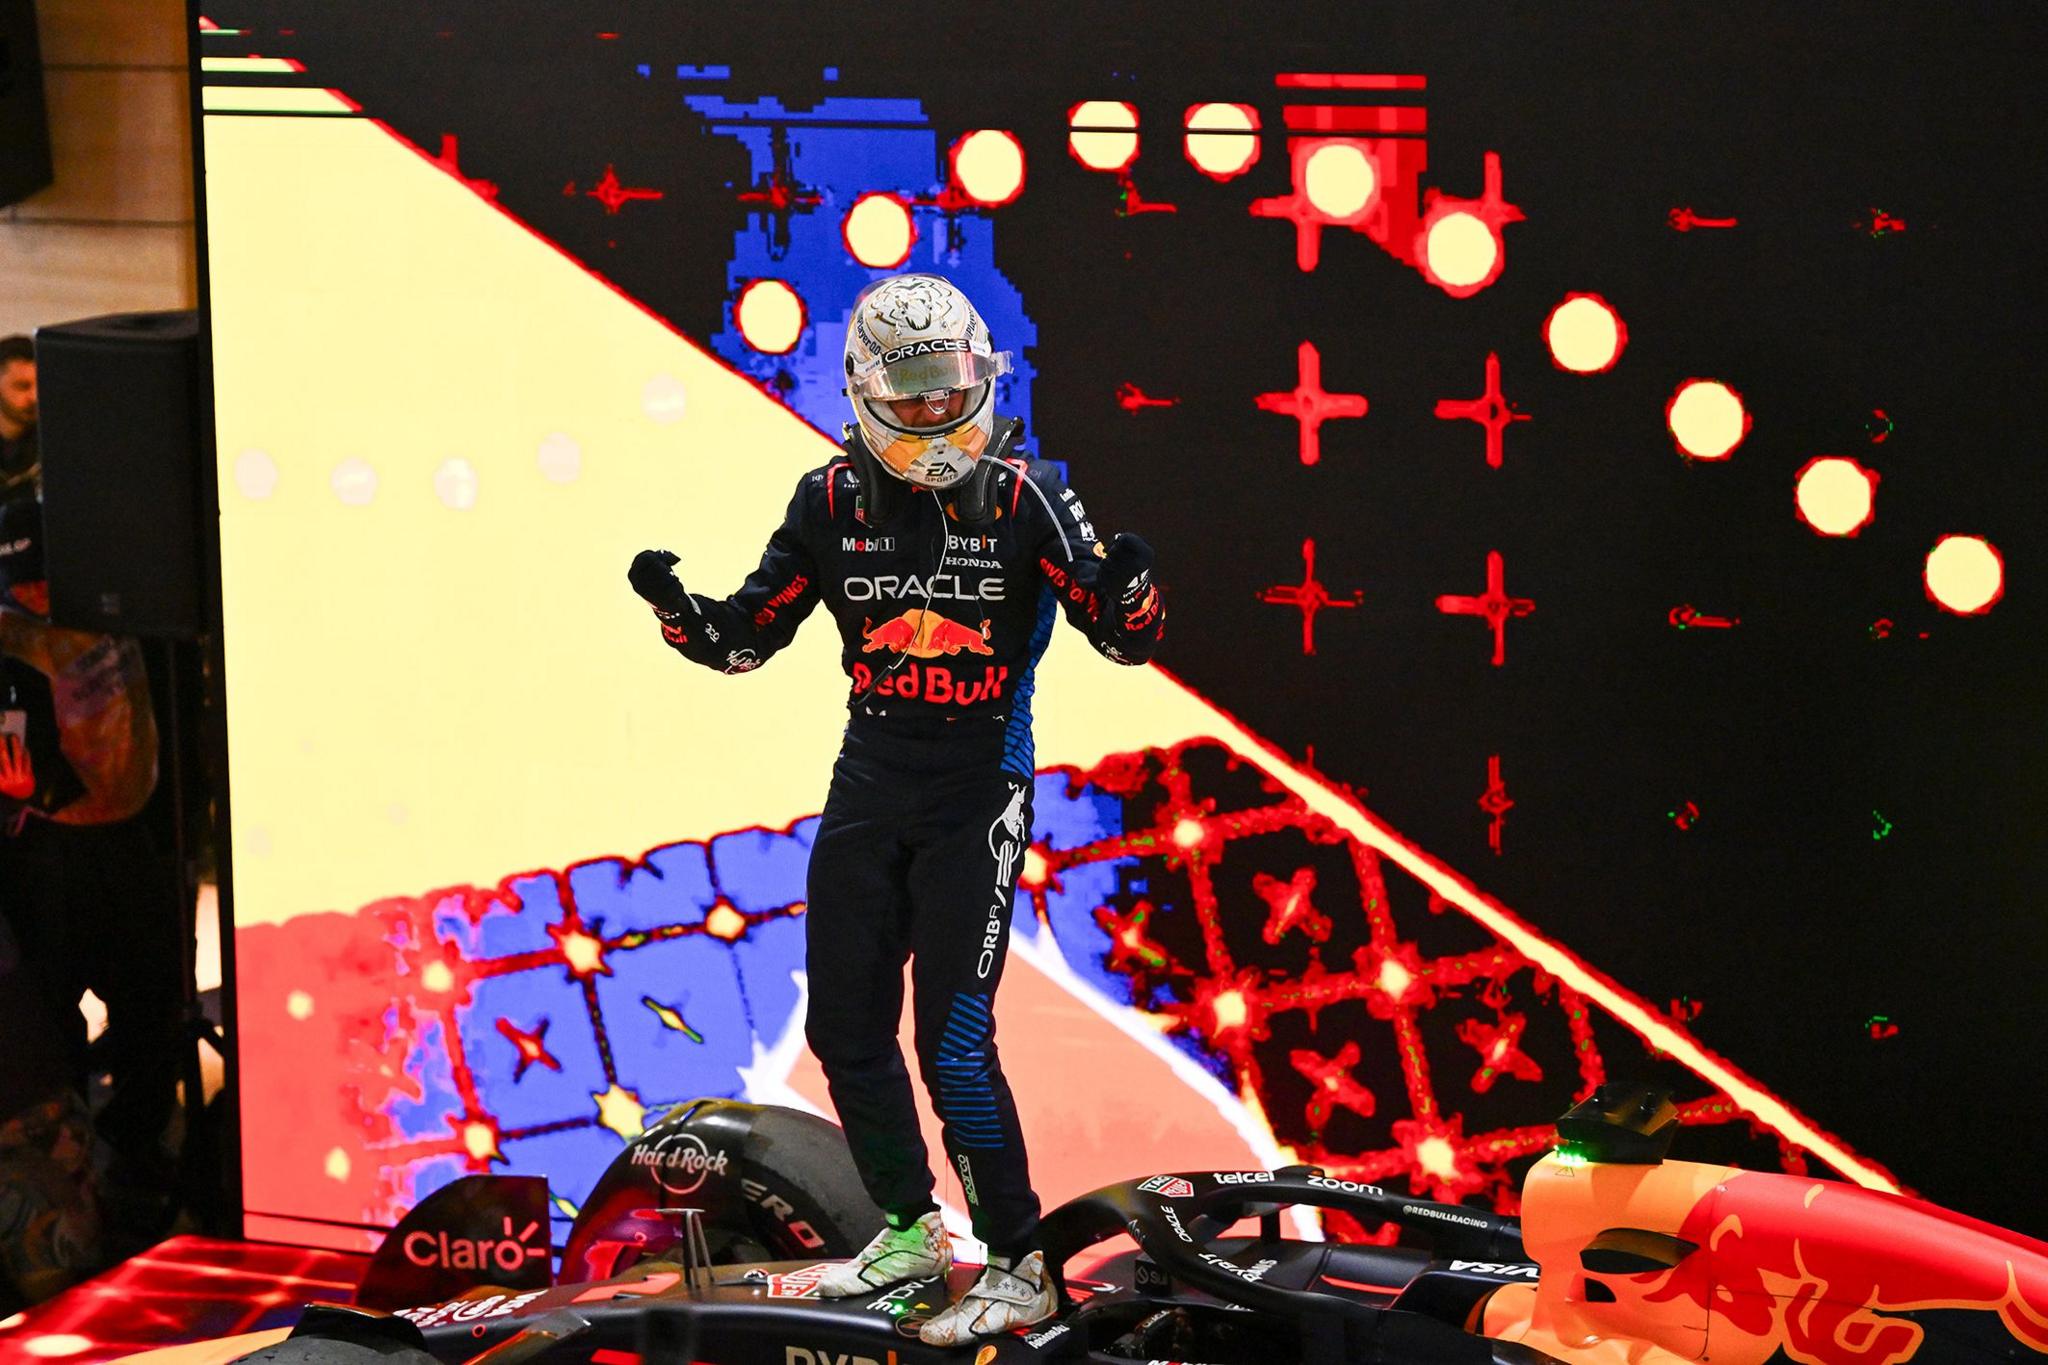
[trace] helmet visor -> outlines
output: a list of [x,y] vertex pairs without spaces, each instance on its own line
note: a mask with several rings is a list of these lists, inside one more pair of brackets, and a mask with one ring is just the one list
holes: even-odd
[[1007,352],[984,354],[973,351],[965,340],[943,338],[912,343],[884,352],[874,361],[855,370],[849,377],[849,392],[856,396],[880,400],[914,398],[929,393],[974,387],[1011,370],[1011,355]]

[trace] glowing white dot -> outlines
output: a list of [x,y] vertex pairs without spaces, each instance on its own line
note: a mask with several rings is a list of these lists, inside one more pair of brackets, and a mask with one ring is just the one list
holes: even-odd
[[477,500],[479,480],[476,470],[466,458],[452,456],[438,467],[433,477],[433,487],[438,499],[452,510],[465,511],[473,508]]
[[1069,138],[1070,152],[1085,166],[1093,170],[1111,172],[1122,170],[1137,156],[1139,145],[1137,111],[1129,104],[1118,101],[1086,101],[1075,105],[1068,121],[1074,129],[1127,129],[1132,131],[1072,131]]
[[1613,367],[1625,346],[1626,330],[1617,314],[1605,300],[1590,294],[1572,294],[1549,315],[1544,327],[1545,341],[1557,366],[1569,372],[1586,374],[1602,372]]
[[1842,457],[1822,457],[1809,462],[1796,478],[1795,492],[1798,514],[1817,533],[1830,536],[1853,536],[1872,520],[1877,475],[1854,460]]
[[1469,212],[1457,211],[1445,215],[1429,227],[1425,244],[1425,255],[1430,272],[1445,286],[1460,289],[1471,288],[1486,280],[1499,262],[1500,245],[1493,232],[1481,218]]
[[647,380],[641,390],[641,404],[643,412],[649,419],[664,425],[671,424],[684,417],[686,408],[686,395],[684,386],[680,380],[668,373],[660,373]]
[[233,469],[233,477],[238,491],[245,497],[252,500],[266,500],[274,494],[279,480],[279,472],[274,458],[266,451],[259,448],[248,448],[240,452],[236,457]]
[[1416,1150],[1417,1163],[1426,1173],[1435,1175],[1441,1179],[1449,1179],[1457,1174],[1456,1152],[1452,1144],[1444,1137],[1434,1136],[1418,1142]]
[[377,489],[378,479],[375,469],[364,459],[352,456],[340,461],[331,472],[330,485],[337,498],[346,506],[366,506],[374,499]]
[[314,1012],[315,1002],[310,993],[303,990],[294,990],[287,996],[286,1011],[290,1018],[301,1021],[310,1018]]
[[1712,380],[1688,380],[1676,391],[1667,411],[1667,424],[1682,451],[1695,459],[1715,460],[1726,458],[1744,439],[1750,424],[1749,416],[1738,394],[1726,384]]
[[27,1317],[26,1312],[18,1312],[0,1321],[0,1331],[11,1330],[26,1323]]
[[1001,130],[983,129],[965,134],[953,147],[952,167],[955,180],[968,197],[985,206],[1001,206],[1016,198],[1024,184],[1025,164],[1022,146],[1012,134]]
[[1020,884],[1032,888],[1044,887],[1049,877],[1049,862],[1043,853],[1036,847],[1026,849],[1022,870],[1019,875]]
[[434,992],[444,992],[450,989],[454,983],[452,971],[444,962],[436,961],[427,964],[421,973],[421,984],[424,989]]
[[1226,103],[1206,103],[1190,109],[1186,122],[1188,132],[1183,142],[1186,158],[1205,174],[1216,179],[1227,179],[1243,173],[1257,160],[1260,149],[1257,114],[1249,106]]
[[80,1354],[92,1348],[93,1343],[88,1337],[67,1333],[53,1333],[29,1337],[19,1344],[27,1355],[43,1359],[58,1359]]
[[1216,1026],[1219,1030],[1240,1027],[1249,1016],[1245,998],[1241,992],[1234,990],[1220,992],[1213,1000],[1212,1009]]
[[81,997],[79,1003],[79,1012],[87,1024],[88,1041],[94,1041],[104,1032],[108,1020],[106,1003],[89,989]]
[[564,433],[556,432],[547,436],[538,446],[537,463],[544,477],[559,484],[573,482],[580,477],[582,454],[580,444]]
[[1350,218],[1362,211],[1370,201],[1377,187],[1377,173],[1372,159],[1354,144],[1338,142],[1325,144],[1315,149],[1308,157],[1302,171],[1303,190],[1312,205],[1321,213],[1336,219]]
[[735,306],[735,320],[743,337],[752,348],[766,354],[784,354],[792,350],[800,340],[805,323],[806,311],[802,299],[790,285],[780,279],[760,279],[750,283],[743,289]]
[[909,209],[894,196],[886,193],[870,193],[860,196],[849,210],[842,226],[842,234],[849,253],[864,266],[877,269],[895,269],[907,259],[915,238],[915,227]]
[[342,1148],[337,1147],[330,1150],[325,1159],[323,1170],[328,1177],[336,1181],[347,1181],[352,1168],[352,1164],[348,1155]]
[[1976,536],[1951,535],[1942,537],[1926,558],[1924,581],[1929,597],[1945,610],[1962,615],[1982,614],[1998,601],[2003,591],[2003,559],[1990,543]]

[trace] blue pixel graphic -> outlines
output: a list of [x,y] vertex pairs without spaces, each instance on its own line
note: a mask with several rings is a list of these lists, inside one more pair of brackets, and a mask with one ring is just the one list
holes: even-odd
[[807,111],[792,111],[772,96],[740,104],[709,94],[685,96],[685,103],[706,119],[713,133],[737,140],[750,154],[754,185],[735,189],[758,196],[728,265],[728,299],[757,279],[781,279],[803,299],[808,320],[796,348],[783,356],[759,353],[742,337],[729,304],[722,329],[708,340],[716,354],[755,379],[813,426],[836,440],[851,414],[843,390],[846,325],[856,298],[866,286],[897,271],[867,268],[851,256],[841,231],[845,215],[861,194],[888,192],[909,206],[916,234],[909,257],[898,271],[929,270],[947,276],[975,302],[998,348],[1014,354],[1015,369],[998,381],[997,411],[1024,419],[1030,431],[1036,328],[1025,312],[1022,295],[995,266],[995,222],[983,212],[941,209],[935,202],[947,177],[946,151],[918,100],[829,97]]
[[[624,1144],[635,1118],[649,1123],[669,1105],[698,1096],[746,1097],[745,1069],[799,1026],[807,867],[819,819],[809,816],[785,830],[752,829],[659,847],[638,860],[611,858],[507,878],[494,892],[452,891],[413,901],[389,940],[419,987],[388,1023],[403,1032],[399,1014],[412,1011],[404,1080],[382,1106],[398,1139],[386,1149],[413,1201],[473,1168],[548,1177],[560,1218],[568,1218]],[[1103,964],[1109,941],[1089,913],[1137,863],[1121,859],[1070,868],[1045,904],[1059,946],[1074,970],[1118,998],[1117,980]],[[1036,778],[1034,840],[1040,848],[1072,849],[1117,835],[1121,801],[1049,772]],[[1012,901],[1015,934],[1034,942],[1044,932],[1028,890]],[[435,1002],[434,964],[450,968],[452,1004]],[[489,1138],[450,1156],[451,1133],[467,1143],[473,1131]],[[623,1117],[605,1107],[618,1094],[627,1097]]]

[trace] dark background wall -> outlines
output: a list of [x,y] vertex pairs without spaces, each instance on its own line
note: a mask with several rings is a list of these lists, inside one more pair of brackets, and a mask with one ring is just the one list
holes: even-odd
[[[1036,327],[1033,437],[1070,468],[1100,526],[1141,528],[1158,547],[1175,614],[1165,666],[1280,746],[1355,788],[1397,829],[1649,1000],[1681,1002],[1695,1033],[1930,1198],[2037,1233],[2048,1227],[2048,1188],[2016,1162],[2040,1130],[2044,1070],[2033,1040],[2048,934],[2040,902],[2047,737],[2041,695],[2040,257],[2042,121],[2024,57],[2043,37],[2036,8],[1326,5],[1253,22],[1242,7],[1163,5],[1115,16],[946,10],[627,8],[556,30],[505,22],[489,6],[362,3],[271,43],[426,149],[459,132],[463,174],[491,181],[502,204],[696,338],[728,329],[727,244],[746,224],[747,159],[668,89],[623,77],[638,62],[730,65],[728,88],[800,106],[828,96],[916,98],[939,129],[1014,128],[1031,158],[1027,193],[997,214],[996,261]],[[1250,200],[1289,190],[1279,133],[1245,178],[1215,184],[1180,155],[1180,111],[1200,100],[1244,100],[1278,129],[1282,70],[1425,74],[1430,186],[1477,197],[1483,153],[1500,154],[1506,197],[1528,216],[1506,228],[1506,274],[1474,299],[1452,300],[1355,233],[1327,232],[1315,271],[1297,269],[1290,226],[1246,212]],[[1130,182],[1170,213],[1120,214],[1120,186],[1064,154],[1066,108],[1090,97],[1136,104],[1146,138]],[[1855,539],[1822,539],[1794,517],[1793,476],[1819,454],[1853,455],[1881,474],[1875,522]],[[1688,463],[1663,429],[1665,401],[1691,375],[1722,378],[1742,392],[1756,428],[1729,462]],[[1552,368],[1539,324],[1571,290],[1599,291],[1626,320],[1630,345],[1613,373],[1582,378]],[[1920,585],[1925,552],[1947,532],[1984,535],[2003,552],[2007,592],[1986,617],[1939,612]],[[1300,464],[1291,420],[1256,408],[1254,394],[1291,388],[1301,340],[1320,348],[1326,387],[1368,395],[1369,415],[1324,427],[1320,464]],[[660,200],[624,221],[571,213],[562,168],[593,170],[628,148],[661,148]],[[1483,626],[1436,610],[1438,594],[1479,592],[1489,550],[1505,556],[1508,592],[1535,601],[1494,668]],[[1501,469],[1486,466],[1478,427],[1434,418],[1435,400],[1476,395],[1489,350],[1519,411]],[[1305,656],[1298,614],[1259,593],[1298,580],[1309,536],[1323,582],[1362,604],[1322,615]],[[1494,754],[1514,803],[1497,857],[1477,805]],[[1726,631],[1671,627],[1680,605],[1741,621]],[[1739,226],[1675,232],[1668,214],[1686,206]],[[1124,382],[1179,403],[1131,413],[1115,401]]]

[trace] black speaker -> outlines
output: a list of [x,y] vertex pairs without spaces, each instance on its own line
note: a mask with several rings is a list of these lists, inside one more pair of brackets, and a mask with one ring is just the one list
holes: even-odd
[[44,548],[53,622],[78,629],[129,635],[193,638],[205,634],[212,607],[203,566],[212,556],[213,482],[202,468],[197,314],[184,311],[113,315],[40,328],[36,333],[40,449],[43,468]]
[[10,205],[52,184],[53,178],[34,0],[0,0],[0,206]]

